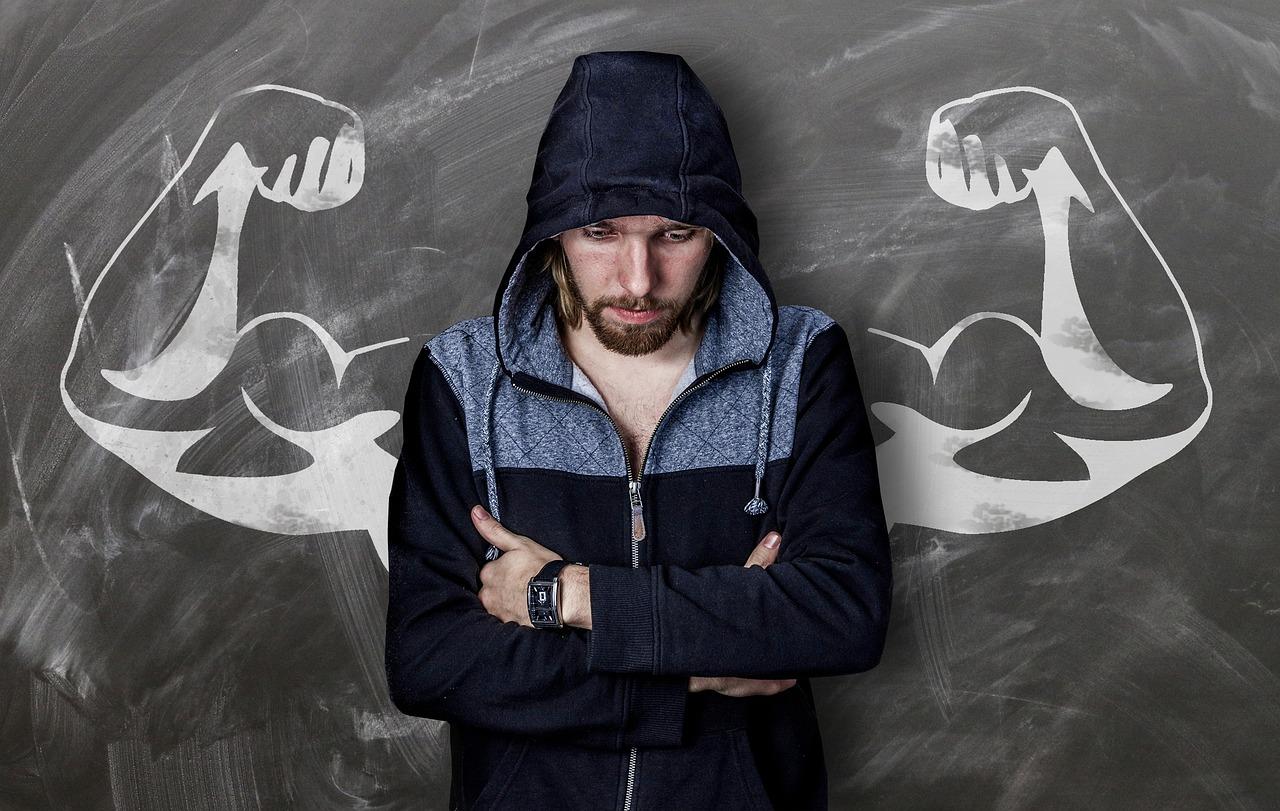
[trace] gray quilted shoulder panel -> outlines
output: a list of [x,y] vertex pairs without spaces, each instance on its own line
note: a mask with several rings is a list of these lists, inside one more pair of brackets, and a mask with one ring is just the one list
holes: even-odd
[[[505,374],[498,378],[491,432],[496,468],[545,468],[588,475],[625,476],[627,472],[622,443],[608,417],[594,405],[556,399],[514,388]],[[661,473],[696,468],[754,464],[760,418],[761,369],[729,371],[681,394],[669,408],[650,446],[644,473]],[[487,417],[489,389],[496,365],[492,316],[459,321],[426,344],[463,406],[473,470],[483,469],[482,422]],[[805,352],[815,336],[835,322],[819,309],[797,305],[781,305],[774,345],[770,355],[772,411],[768,441],[768,460],[786,458],[792,451],[799,382]]]
[[[626,476],[626,465],[622,445],[607,415],[594,405],[556,399],[516,389],[506,375],[498,376],[490,430],[495,467],[544,468],[589,475]],[[497,363],[492,315],[459,322],[426,343],[434,359],[450,383],[464,408],[472,470],[483,470],[483,422],[489,414],[489,391]]]
[[[739,465],[754,465],[761,414],[761,368],[728,373],[687,394],[674,405],[658,430],[649,453],[645,472],[670,472],[693,468]],[[768,360],[771,373],[770,395],[773,399],[769,428],[767,461],[789,457],[792,450],[800,376],[805,352],[814,336],[835,322],[828,315],[814,308],[797,305],[781,305],[779,309],[777,332]]]

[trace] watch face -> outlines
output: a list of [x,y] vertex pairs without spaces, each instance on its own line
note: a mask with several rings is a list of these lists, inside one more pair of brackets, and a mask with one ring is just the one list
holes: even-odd
[[536,625],[542,624],[555,625],[559,622],[550,585],[535,584],[529,585],[528,608],[531,622]]

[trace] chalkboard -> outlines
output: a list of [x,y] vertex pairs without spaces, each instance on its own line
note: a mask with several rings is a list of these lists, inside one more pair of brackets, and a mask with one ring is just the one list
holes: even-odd
[[1224,3],[1083,2],[541,3],[117,2],[7,2],[0,9],[0,314],[0,415],[6,452],[0,593],[0,803],[3,808],[446,808],[449,764],[447,726],[402,714],[389,704],[382,666],[386,502],[408,372],[421,343],[458,320],[485,314],[519,233],[537,139],[575,55],[600,49],[680,53],[724,108],[761,235],[761,257],[780,301],[823,308],[847,329],[876,436],[897,581],[887,651],[872,672],[816,680],[833,809],[1265,809],[1280,805],[1280,436],[1273,430],[1280,372],[1280,7],[1270,0]]

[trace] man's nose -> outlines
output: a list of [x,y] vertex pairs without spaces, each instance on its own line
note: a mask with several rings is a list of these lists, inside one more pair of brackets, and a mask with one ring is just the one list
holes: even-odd
[[657,258],[651,248],[646,237],[623,240],[622,253],[620,260],[620,284],[632,296],[638,298],[648,295],[658,280],[658,269]]

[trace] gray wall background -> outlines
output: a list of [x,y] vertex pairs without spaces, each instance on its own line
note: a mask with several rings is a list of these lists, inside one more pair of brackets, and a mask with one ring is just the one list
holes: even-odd
[[[1216,398],[1209,422],[1188,448],[1103,499],[1050,523],[1014,531],[962,535],[900,523],[892,530],[897,582],[888,650],[875,671],[817,682],[834,809],[1273,808],[1280,804],[1280,443],[1276,434],[1280,203],[1280,8],[1273,2],[748,2],[614,4],[518,2],[4,2],[0,4],[0,441],[5,451],[0,567],[0,808],[445,808],[448,740],[437,722],[401,716],[387,701],[381,668],[385,572],[366,533],[273,534],[235,525],[183,503],[87,438],[63,409],[58,380],[88,288],[229,93],[268,81],[307,90],[352,107],[365,122],[368,160],[364,190],[350,206],[306,216],[265,206],[251,209],[241,254],[239,321],[279,309],[309,313],[347,347],[406,337],[408,341],[361,357],[338,385],[312,333],[280,321],[251,333],[215,384],[187,403],[137,404],[102,387],[96,370],[155,353],[174,334],[203,277],[195,258],[212,238],[207,215],[149,235],[89,310],[95,338],[82,337],[73,390],[102,419],[211,433],[182,459],[182,469],[214,476],[269,475],[305,466],[306,456],[259,426],[239,397],[242,386],[277,423],[315,431],[376,408],[399,411],[417,346],[458,319],[483,314],[520,231],[536,140],[575,53],[616,48],[680,52],[725,108],[779,301],[821,307],[847,326],[867,401],[910,404],[953,426],[985,426],[1031,390],[1059,399],[1038,355],[997,323],[971,331],[933,383],[918,355],[867,330],[872,326],[928,342],[969,311],[1003,309],[1038,323],[1041,267],[1023,239],[1031,220],[949,213],[924,183],[923,154],[929,115],[943,103],[989,88],[1034,84],[1073,102],[1113,180],[1169,263],[1194,312]],[[1173,290],[1125,240],[1102,228],[1082,232],[1077,281],[1099,339],[1138,376],[1176,382],[1172,406],[1129,414],[1046,408],[967,458],[976,470],[1017,478],[1071,479],[1085,474],[1052,428],[1117,439],[1182,428],[1203,403]],[[292,124],[244,113],[221,136],[289,139]],[[399,426],[377,442],[397,453]]]

